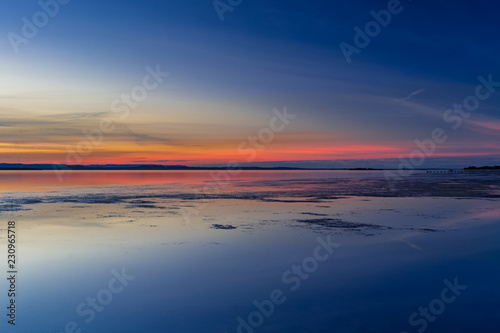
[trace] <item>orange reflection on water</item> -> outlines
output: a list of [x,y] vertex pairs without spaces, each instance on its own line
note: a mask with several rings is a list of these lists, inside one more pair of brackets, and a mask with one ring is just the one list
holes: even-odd
[[64,173],[60,180],[54,171],[0,171],[0,191],[10,191],[45,190],[49,187],[79,187],[94,186],[117,185],[138,185],[163,184],[181,182],[199,182],[208,178],[208,171],[134,171],[97,171],[73,171]]
[[[68,171],[59,175],[55,172],[50,170],[44,171],[0,171],[0,191],[41,191],[49,188],[72,187],[94,187],[116,185],[144,185],[181,184],[185,190],[191,186],[204,187],[209,184],[219,190],[226,189],[225,185],[241,184],[240,190],[247,190],[249,185],[255,190],[275,190],[276,184],[286,184],[287,190],[298,189],[306,189],[323,184],[325,179],[360,179],[371,178],[375,179],[383,177],[382,171],[356,172],[345,170],[242,170],[238,172],[225,170],[163,170],[137,171],[133,170],[109,171],[100,170],[90,171]],[[228,186],[234,191],[238,191],[238,187]],[[308,183],[313,179],[313,184]]]

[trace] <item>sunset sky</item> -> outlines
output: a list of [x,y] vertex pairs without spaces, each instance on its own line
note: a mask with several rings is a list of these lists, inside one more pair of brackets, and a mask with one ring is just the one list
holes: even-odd
[[[101,120],[112,124],[113,130],[103,134],[87,154],[80,154],[79,164],[132,163],[219,165],[231,161],[261,163],[267,166],[336,167],[397,167],[399,157],[407,158],[417,147],[414,141],[430,139],[434,129],[441,128],[449,138],[425,159],[424,167],[500,164],[500,53],[498,15],[500,5],[494,1],[401,1],[401,13],[392,15],[391,22],[347,63],[339,44],[344,42],[354,46],[355,26],[362,28],[374,19],[369,12],[387,9],[387,1],[258,1],[244,0],[221,20],[211,0],[148,0],[68,1],[32,36],[13,48],[12,34],[23,37],[23,16],[32,23],[34,14],[43,9],[35,0],[4,0],[0,6],[0,28],[3,34],[0,45],[0,163],[67,163],[68,152],[75,151],[80,143],[89,142],[84,133],[99,129]],[[487,81],[490,74],[492,81],[499,82],[493,93],[483,86],[480,92],[489,96],[456,129],[442,118],[446,111],[476,93],[480,75]],[[142,85],[147,69],[159,69],[170,74],[127,114],[116,112],[118,98]],[[285,109],[295,117],[251,158],[239,149],[243,143],[248,148],[248,138],[267,128],[276,111]]]

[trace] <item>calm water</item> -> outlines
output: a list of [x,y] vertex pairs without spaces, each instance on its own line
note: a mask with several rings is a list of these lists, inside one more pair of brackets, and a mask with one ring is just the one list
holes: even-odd
[[[210,174],[206,171],[136,172],[70,172],[60,182],[53,172],[9,172],[0,172],[0,217],[2,270],[6,271],[6,230],[8,221],[16,221],[18,241],[18,287],[16,327],[7,326],[5,313],[0,326],[2,332],[115,332],[432,332],[498,331],[500,260],[500,213],[499,198],[500,181],[497,176],[455,175],[430,176],[422,173],[400,180],[391,191],[381,172],[246,171],[236,175]],[[6,314],[8,282],[4,278],[0,284],[0,302]]]

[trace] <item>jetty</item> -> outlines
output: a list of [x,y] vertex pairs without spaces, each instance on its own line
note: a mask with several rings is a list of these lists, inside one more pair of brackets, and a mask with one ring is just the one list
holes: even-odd
[[492,167],[469,167],[461,169],[455,169],[435,170],[427,170],[428,175],[429,174],[491,174],[500,175],[500,166],[496,166]]

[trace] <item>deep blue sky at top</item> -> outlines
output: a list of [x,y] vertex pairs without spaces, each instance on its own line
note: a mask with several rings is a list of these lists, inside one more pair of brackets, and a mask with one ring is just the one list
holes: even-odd
[[[78,52],[91,53],[112,63],[118,60],[139,57],[147,60],[156,56],[169,56],[163,50],[142,49],[144,40],[163,40],[171,38],[191,44],[198,42],[205,46],[222,47],[247,40],[265,39],[270,42],[297,44],[296,53],[301,56],[309,47],[323,51],[334,58],[341,59],[342,55],[338,46],[341,41],[352,41],[354,26],[362,26],[371,19],[370,11],[384,9],[387,5],[387,1],[360,0],[354,1],[311,0],[307,1],[253,1],[245,0],[232,12],[227,12],[225,22],[220,22],[210,0],[144,0],[140,1],[124,0],[89,1],[73,0],[61,9],[61,13],[40,34],[43,38]],[[500,26],[497,22],[500,5],[497,1],[458,0],[454,1],[409,0],[400,2],[406,9],[393,19],[389,28],[385,29],[362,54],[355,57],[357,63],[372,63],[382,66],[399,67],[402,71],[416,75],[467,81],[477,74],[497,68],[500,45],[497,41]],[[21,16],[29,16],[38,9],[37,1],[25,0],[3,0],[0,16],[3,32],[18,30]],[[123,51],[121,55],[106,50]],[[249,55],[258,50],[247,49]]]
[[[368,126],[379,132],[388,131],[382,122],[370,118],[377,114],[384,116],[394,113],[391,138],[405,140],[401,133],[411,133],[407,141],[426,136],[436,119],[414,121],[411,128],[402,129],[405,118],[397,114],[393,106],[369,106],[362,103],[362,98],[347,99],[338,96],[368,95],[399,99],[421,89],[426,90],[414,98],[419,105],[442,110],[463,99],[477,83],[477,76],[492,73],[500,80],[499,1],[461,1],[401,0],[404,11],[392,17],[390,25],[382,30],[360,54],[353,54],[353,63],[347,64],[339,47],[341,41],[353,44],[354,26],[362,27],[372,19],[370,12],[385,9],[388,1],[360,0],[355,1],[321,0],[297,1],[272,0],[262,1],[244,0],[220,21],[211,0],[101,0],[72,0],[26,45],[22,45],[20,54],[14,54],[6,36],[8,32],[20,33],[22,16],[30,17],[40,8],[35,0],[4,0],[0,6],[0,29],[3,35],[0,45],[0,56],[5,60],[3,66],[34,72],[46,70],[76,83],[81,77],[94,80],[97,87],[110,86],[109,82],[116,82],[115,90],[119,91],[142,74],[146,65],[159,63],[172,74],[173,81],[165,89],[190,99],[228,101],[266,110],[284,104],[307,110],[311,117],[303,124],[308,131],[335,129],[334,123],[367,121],[352,130],[368,131]],[[482,115],[496,118],[499,101],[497,96],[482,104]],[[337,105],[344,111],[348,104],[352,109],[349,116],[334,110]],[[375,135],[373,141],[383,140]]]

